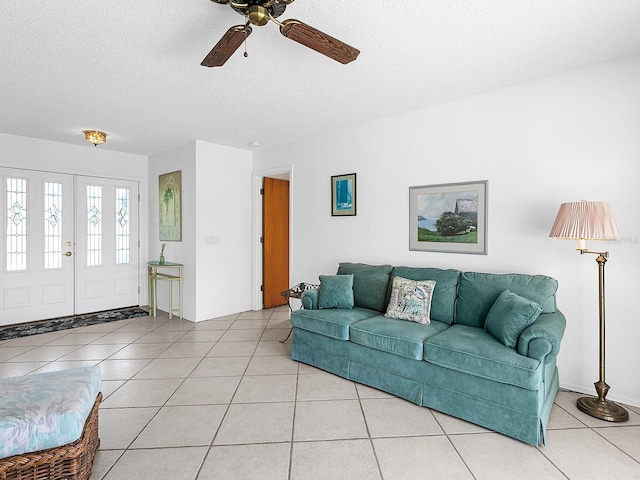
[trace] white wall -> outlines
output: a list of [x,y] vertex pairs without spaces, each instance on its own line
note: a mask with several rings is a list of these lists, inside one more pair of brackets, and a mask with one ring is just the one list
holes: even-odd
[[198,264],[196,278],[197,300],[196,321],[251,310],[251,183],[252,153],[248,151],[197,141],[196,145],[197,159],[197,170],[196,189],[198,193],[197,218],[195,235]]
[[[196,174],[196,155],[195,142],[191,142],[171,150],[150,156],[148,172],[149,184],[149,216],[148,220],[149,230],[149,259],[158,260],[162,243],[166,244],[164,255],[167,262],[179,263],[183,264],[183,288],[184,292],[183,301],[183,314],[186,319],[196,320],[196,221],[197,199]],[[182,241],[159,241],[159,224],[158,177],[162,174],[181,170],[182,190]],[[168,312],[169,306],[169,286],[167,281],[159,281],[157,285],[158,309]],[[177,308],[178,293],[174,291],[174,308]]]
[[[195,322],[247,310],[251,307],[251,152],[198,141],[194,141],[172,150],[151,156],[149,160],[149,228],[149,243],[150,259],[158,258],[162,242],[166,244],[165,261],[184,264],[184,317]],[[182,242],[163,242],[159,241],[158,188],[158,175],[182,169]],[[168,282],[158,282],[158,305],[161,310],[168,311]]]
[[[607,381],[612,387],[609,398],[640,406],[640,356],[635,352],[640,329],[635,302],[640,255],[640,217],[638,213],[640,168],[640,56],[580,70],[356,126],[254,154],[254,171],[292,164],[297,172],[291,186],[292,204],[298,206],[292,213],[292,283],[316,281],[319,274],[335,272],[339,261],[401,264],[493,272],[541,273],[559,280],[558,304],[569,320],[558,362],[562,386],[590,393],[598,376],[598,323],[597,266],[594,255],[579,256],[574,243],[547,238],[560,203],[585,199],[612,203],[623,240],[617,243],[587,245],[593,249],[607,249],[612,253],[607,266]],[[408,199],[410,186],[488,179],[488,256],[408,251]],[[330,217],[330,175],[357,172],[357,217]]]
[[140,305],[147,304],[147,280],[146,263],[148,255],[147,219],[148,215],[146,199],[148,195],[147,166],[147,156],[112,151],[99,147],[95,147],[85,142],[81,145],[73,145],[0,133],[0,166],[60,173],[124,179],[138,182],[141,201],[139,207],[139,238],[140,242],[139,269],[139,284],[141,288]]

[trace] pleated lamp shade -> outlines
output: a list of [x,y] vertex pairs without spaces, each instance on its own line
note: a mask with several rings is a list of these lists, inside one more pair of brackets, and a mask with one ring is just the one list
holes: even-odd
[[550,233],[549,237],[561,239],[575,239],[580,241],[579,248],[584,249],[584,240],[614,241],[619,239],[619,234],[612,210],[608,203],[600,202],[590,202],[584,200],[577,202],[563,203],[560,208]]

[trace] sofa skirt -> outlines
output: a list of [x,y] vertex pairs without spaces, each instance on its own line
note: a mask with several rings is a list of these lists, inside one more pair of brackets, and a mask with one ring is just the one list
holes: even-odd
[[546,428],[552,405],[559,386],[557,370],[554,359],[550,364],[540,366],[542,379],[537,389],[532,390],[475,376],[422,361],[406,358],[351,342],[328,337],[295,327],[291,355],[293,359],[365,385],[373,387],[420,405],[434,409],[536,446],[546,440]]

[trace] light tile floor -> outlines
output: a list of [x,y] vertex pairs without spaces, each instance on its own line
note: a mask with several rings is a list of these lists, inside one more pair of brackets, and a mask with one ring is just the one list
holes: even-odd
[[0,377],[94,364],[102,366],[104,400],[100,412],[101,446],[95,461],[92,480],[159,480],[256,479],[260,480],[415,479],[608,479],[623,480],[640,479],[640,408],[630,407],[630,422],[610,425],[580,413],[575,407],[576,393],[560,391],[550,418],[548,445],[537,448],[296,362],[289,359],[290,343],[279,343],[289,333],[288,308],[280,307],[269,310],[244,313],[194,324],[161,314],[158,318],[144,317],[0,342]]

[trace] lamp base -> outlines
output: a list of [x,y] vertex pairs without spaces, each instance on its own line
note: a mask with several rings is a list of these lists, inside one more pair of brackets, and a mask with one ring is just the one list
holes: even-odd
[[576,404],[579,410],[593,417],[610,422],[620,422],[627,421],[629,417],[628,412],[622,407],[614,402],[607,400],[602,400],[597,397],[582,397],[577,400]]

